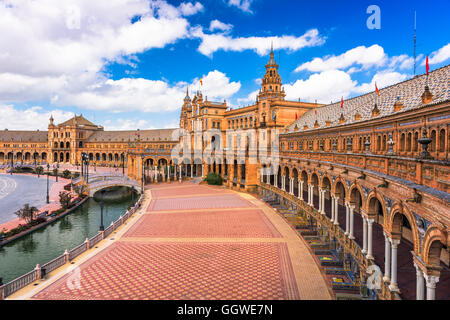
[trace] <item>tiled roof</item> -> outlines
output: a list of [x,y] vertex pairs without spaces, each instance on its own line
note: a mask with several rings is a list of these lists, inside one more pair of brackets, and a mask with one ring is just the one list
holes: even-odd
[[[297,120],[286,128],[286,132],[291,132],[306,131],[314,129],[314,124],[317,119],[320,128],[326,127],[326,120],[331,121],[331,127],[340,125],[339,120],[342,112],[346,122],[343,125],[362,121],[372,119],[372,111],[374,108],[377,95],[375,91],[373,92],[344,101],[343,109],[341,109],[341,102],[336,103],[317,108],[317,117],[314,110],[310,110],[304,114]],[[380,90],[380,96],[377,100],[377,106],[380,112],[379,117],[387,116],[395,113],[393,107],[398,97],[403,106],[399,112],[405,111],[417,108],[422,106],[422,95],[424,91],[426,79],[426,75],[422,75],[385,88]],[[433,97],[432,104],[446,101],[450,99],[450,65],[441,68],[429,73],[428,85]],[[355,122],[355,116],[358,112],[361,117]],[[303,131],[305,123],[309,128]]]
[[87,142],[123,142],[134,141],[137,137],[136,135],[139,131],[141,141],[172,141],[172,134],[175,129],[158,129],[156,130],[144,130],[136,131],[138,130],[126,131],[97,131],[88,138]]
[[46,131],[21,131],[5,130],[1,130],[0,133],[0,141],[7,142],[47,142],[48,140],[48,132]]
[[59,126],[79,125],[96,126],[96,125],[91,122],[81,115],[79,116],[75,116],[72,118],[58,125]]

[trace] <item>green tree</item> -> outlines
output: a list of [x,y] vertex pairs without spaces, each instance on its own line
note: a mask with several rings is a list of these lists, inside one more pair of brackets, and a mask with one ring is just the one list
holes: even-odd
[[70,171],[66,169],[67,170],[64,170],[62,174],[64,178],[69,179],[71,175],[71,172]]
[[68,192],[62,191],[59,194],[59,201],[61,205],[62,208],[65,209],[69,208],[72,198],[72,194]]
[[44,172],[44,168],[41,166],[40,166],[36,168],[36,174],[39,174],[37,173],[42,174]]
[[28,223],[30,223],[34,218],[34,214],[40,211],[35,207],[34,206],[30,206],[28,203],[24,205],[22,209],[17,210],[15,213],[19,218],[24,220]]
[[80,185],[75,185],[74,184],[73,189],[78,196],[82,196],[86,190],[86,186],[82,184],[78,184]]

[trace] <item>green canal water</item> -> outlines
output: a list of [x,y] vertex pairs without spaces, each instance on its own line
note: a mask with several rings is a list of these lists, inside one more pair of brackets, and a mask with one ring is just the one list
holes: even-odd
[[[63,253],[66,249],[70,250],[85,241],[86,238],[91,238],[98,232],[100,223],[100,205],[95,199],[90,198],[81,206],[66,216],[45,227],[19,239],[0,247],[0,275],[3,279],[4,284],[34,269],[37,263],[41,265],[50,261]],[[104,224],[105,228],[125,213],[128,208],[132,203],[131,196],[117,200],[108,200],[104,202]],[[135,197],[135,203],[138,197]]]

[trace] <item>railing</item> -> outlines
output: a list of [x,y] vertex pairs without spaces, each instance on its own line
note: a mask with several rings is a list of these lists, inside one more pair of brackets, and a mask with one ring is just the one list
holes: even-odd
[[43,265],[42,266],[41,268],[46,270],[46,272],[47,274],[55,270],[66,263],[66,255],[64,254]]
[[[362,248],[354,241],[348,238],[341,226],[335,225],[329,219],[326,215],[320,214],[318,210],[308,205],[307,203],[296,196],[267,183],[263,182],[260,186],[265,189],[269,190],[300,208],[307,214],[314,218],[319,223],[329,231],[330,235],[336,239],[344,249],[344,251],[350,253],[358,264],[362,270],[366,270],[371,265],[375,265],[374,261],[367,259],[362,252]],[[381,284],[381,288],[376,291],[377,295],[383,299],[390,300],[401,300],[400,296],[389,290],[387,283],[383,282]]]
[[[21,289],[31,283],[37,280],[37,270],[33,270],[22,276],[6,284],[2,290],[4,291],[3,296],[4,297],[6,297],[15,292]],[[1,295],[0,293],[0,297],[2,297],[2,293]]]
[[41,266],[37,265],[35,269],[11,281],[4,285],[0,286],[0,301],[28,285],[36,281],[41,279],[42,270],[45,270],[45,275],[68,263],[86,251],[97,244],[108,236],[119,227],[137,211],[141,206],[144,198],[141,197],[136,203],[134,207],[130,208],[124,215],[120,217],[102,232],[97,233],[95,236],[87,240],[78,246],[60,256]]

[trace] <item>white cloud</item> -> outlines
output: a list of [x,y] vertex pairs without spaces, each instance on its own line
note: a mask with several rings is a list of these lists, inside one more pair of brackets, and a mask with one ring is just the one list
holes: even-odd
[[66,121],[75,115],[72,113],[57,109],[49,111],[44,111],[42,107],[36,106],[24,109],[18,109],[11,105],[0,105],[0,122],[2,126],[0,130],[8,129],[9,130],[39,130],[43,131],[47,130],[50,116],[53,116],[55,123],[60,123]]
[[383,71],[376,73],[373,77],[370,83],[366,83],[361,85],[354,88],[353,92],[360,94],[369,93],[367,92],[375,91],[375,82],[380,90],[381,89],[388,86],[401,82],[411,77],[411,75],[401,73],[393,71],[383,70]]
[[245,98],[238,98],[237,100],[238,104],[243,105],[251,104],[255,103],[257,97],[259,93],[259,89],[257,90],[252,92]]
[[200,85],[200,79],[195,79],[192,85],[193,89],[200,88],[202,92],[204,99],[207,95],[209,101],[214,100],[225,99],[230,97],[239,91],[241,87],[241,82],[230,82],[230,79],[223,73],[219,71],[215,70],[210,72],[205,76],[202,77],[203,85]]
[[228,0],[228,5],[230,6],[234,6],[245,12],[249,13],[253,13],[250,7],[253,1],[254,0]]
[[295,72],[306,70],[314,72],[319,72],[338,69],[345,69],[356,64],[361,65],[364,70],[372,66],[378,66],[383,65],[386,61],[387,57],[382,47],[378,45],[373,45],[370,47],[360,46],[347,51],[342,54],[337,56],[333,55],[322,58],[316,58],[309,62],[304,63],[296,68]]
[[134,55],[153,48],[161,48],[187,36],[189,23],[181,15],[200,8],[197,4],[192,6],[186,5],[178,9],[162,1],[149,2],[145,0],[126,0],[120,1],[98,0],[94,1],[82,0],[55,1],[50,0],[34,1],[18,0],[14,1],[8,0],[0,3],[0,46],[3,50],[0,54],[0,101],[20,101],[41,100],[63,101],[65,97],[74,95],[105,81],[103,73],[105,65],[110,62],[124,63],[136,68],[137,59]]
[[225,99],[230,97],[238,91],[241,86],[240,82],[231,82],[229,78],[222,72],[215,70],[210,72],[202,78],[203,86],[201,86],[198,78],[193,80],[191,84],[183,82],[178,83],[172,86],[165,81],[157,80],[150,80],[142,78],[124,78],[117,80],[105,79],[81,91],[77,91],[58,98],[55,102],[59,105],[75,105],[83,109],[103,110],[111,112],[139,111],[144,112],[167,112],[174,111],[179,109],[185,96],[185,91],[187,86],[196,89],[201,88],[204,97],[207,95],[209,100],[218,99]]
[[389,68],[394,69],[400,69],[405,70],[412,69],[414,64],[414,58],[409,56],[405,54],[397,56],[394,56],[389,59]]
[[218,30],[226,32],[229,32],[233,27],[233,25],[231,24],[226,24],[218,20],[212,20],[210,24],[209,31],[213,31]]
[[181,12],[183,16],[189,16],[194,15],[204,10],[204,8],[202,4],[198,2],[194,3],[196,4],[188,3],[181,3],[179,7],[179,9]]
[[[430,55],[429,60],[429,64],[432,65],[441,63],[449,59],[450,59],[450,43],[448,44],[436,51],[435,51]],[[424,60],[423,65],[425,65],[425,61]]]
[[221,34],[205,34],[200,26],[191,29],[191,33],[193,37],[200,38],[202,41],[198,49],[204,55],[210,56],[215,52],[220,50],[229,51],[236,51],[240,52],[246,50],[254,50],[259,56],[267,55],[270,50],[271,43],[273,42],[274,47],[277,49],[287,49],[292,51],[296,51],[306,47],[317,46],[323,44],[325,40],[324,37],[320,36],[317,29],[313,29],[308,31],[303,35],[299,37],[283,35],[284,36],[260,37],[245,37],[233,38],[232,36]]
[[126,119],[120,118],[114,121],[108,120],[104,121],[104,126],[105,130],[121,131],[126,130],[134,130],[138,129],[142,130],[157,129],[165,129],[176,128],[179,126],[178,122],[170,122],[166,124],[158,124],[158,126],[155,126],[150,123],[150,121],[142,119]]
[[343,96],[345,98],[349,96],[353,89],[357,86],[357,82],[352,80],[350,76],[346,72],[339,70],[327,70],[320,73],[313,74],[306,80],[298,80],[292,84],[285,84],[284,87],[286,95],[286,99],[297,101],[299,98],[303,101],[315,102],[316,98],[319,103],[328,103],[333,100],[335,101]]

